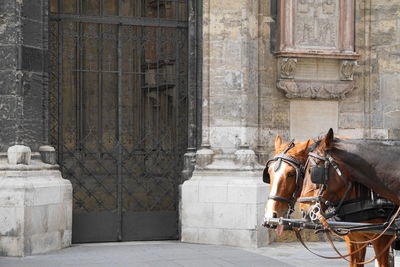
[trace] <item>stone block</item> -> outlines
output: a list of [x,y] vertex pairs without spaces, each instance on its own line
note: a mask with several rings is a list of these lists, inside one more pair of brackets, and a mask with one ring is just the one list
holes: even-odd
[[22,47],[22,70],[29,71],[38,72],[42,72],[44,67],[44,51],[41,49],[23,46]]
[[228,203],[265,203],[269,190],[269,186],[267,184],[253,185],[244,185],[231,183],[229,184],[228,185],[228,200],[227,198]]
[[33,202],[34,200],[34,205],[44,205],[60,203],[62,200],[59,184],[56,189],[54,186],[40,186],[34,189],[34,197]]
[[60,204],[48,205],[47,231],[51,232],[56,231],[62,231],[67,228],[68,220],[68,215],[65,210],[71,211],[66,207],[69,205],[65,205],[64,203]]
[[213,209],[213,203],[192,203],[182,202],[182,212],[181,214],[182,222],[181,222],[183,227],[212,227],[214,222],[213,217],[214,216]]
[[221,245],[225,244],[225,236],[224,229],[212,228],[199,228],[198,231],[198,243],[207,244]]
[[36,234],[25,238],[25,254],[29,255],[33,254],[37,254],[49,252],[55,250],[61,249],[62,240],[61,239],[61,233],[58,231],[54,232],[48,232],[40,234]]
[[199,242],[199,229],[195,227],[188,227],[182,226],[181,233],[181,240],[182,242],[197,243]]
[[[0,183],[0,202],[2,207],[20,207],[24,205],[25,197],[25,191],[22,189],[16,190],[9,188],[8,184],[11,179],[3,178],[2,177],[2,181]],[[4,181],[7,180],[9,181]]]
[[43,4],[42,6],[43,1],[24,1],[22,8],[22,13],[23,17],[27,18],[31,20],[41,21],[43,20],[42,16],[42,12],[44,9]]
[[0,46],[0,58],[2,59],[0,62],[0,70],[15,70],[17,66],[17,51],[16,47],[12,46]]
[[71,246],[72,240],[72,231],[70,227],[69,230],[67,230],[61,231],[61,247],[63,248]]
[[47,206],[31,206],[25,208],[25,215],[24,220],[25,224],[24,229],[24,235],[29,235],[45,233],[49,231],[48,224],[49,226],[49,207]]
[[[0,167],[6,170],[1,174],[0,185],[0,254],[7,256],[22,256],[46,252],[59,249],[70,245],[71,241],[72,219],[72,187],[69,181],[62,179],[61,174],[54,165],[46,164],[34,157],[29,168],[23,165],[18,165],[10,166],[5,161],[0,159]],[[9,241],[13,244],[6,243],[12,235],[19,239]],[[71,195],[67,198],[67,194]]]
[[21,145],[16,145],[9,147],[7,153],[8,159],[8,163],[11,165],[24,164],[29,165],[31,161],[31,150],[29,147]]
[[[31,47],[42,48],[43,46],[43,25],[41,21],[40,21],[23,20],[23,30],[22,28],[23,39],[24,45],[27,45]],[[34,1],[27,1],[30,2],[36,2]]]
[[234,153],[241,144],[247,144],[251,148],[255,148],[258,134],[258,127],[254,127],[250,126],[246,127],[234,126],[221,127],[215,125],[210,127],[210,144],[212,148],[216,150],[221,149],[225,153]]
[[365,119],[364,118],[364,114],[362,113],[347,113],[345,114],[341,114],[341,116],[339,118],[339,127],[342,128],[348,128],[352,129],[357,128],[363,128],[364,126]]
[[[22,110],[20,105],[22,100],[20,97],[14,96],[1,96],[0,99],[0,113],[2,124],[5,123],[13,123],[17,124],[14,121],[18,119],[19,114],[21,114]],[[10,133],[14,136],[14,140],[15,138],[16,131],[10,131]],[[4,132],[8,133],[9,129],[7,128],[3,128]],[[5,125],[3,126],[7,126],[9,125]]]
[[241,244],[238,246],[245,247],[258,247],[257,232],[256,230],[250,230],[236,229],[232,230],[228,229],[224,229],[224,236],[225,240],[224,244],[233,246],[237,246],[237,244]]
[[191,203],[192,202],[199,202],[199,185],[198,181],[191,181],[189,182],[185,182],[182,186],[183,190],[182,188],[182,201]]
[[226,229],[253,229],[259,223],[257,220],[257,206],[253,204],[227,203],[215,203],[213,209],[213,226],[217,228]]
[[39,151],[41,155],[42,161],[45,163],[51,164],[53,165],[57,163],[57,154],[54,148],[54,147],[46,145],[47,146],[41,146],[39,147]]
[[226,183],[210,182],[205,182],[201,181],[200,180],[198,189],[199,191],[199,202],[202,203],[210,203],[227,202],[227,194],[228,188]]
[[0,248],[8,248],[6,249],[0,249],[0,256],[8,256],[19,257],[24,256],[24,240],[22,237],[14,236],[1,236],[0,241]]
[[0,71],[0,95],[11,95],[15,96],[16,95],[20,95],[20,87],[22,75],[23,74],[19,71],[14,70],[11,70],[7,71]]
[[64,208],[65,213],[66,223],[66,230],[71,231],[72,229],[72,220],[73,208],[72,201],[68,202],[64,202],[68,205],[65,205],[65,210]]
[[334,132],[337,132],[338,126],[338,101],[299,100],[292,100],[290,103],[290,134],[291,138],[295,138],[299,141],[303,141],[310,138],[314,138],[327,133],[329,128],[333,128]]
[[363,138],[364,136],[364,130],[361,128],[357,129],[338,129],[338,132],[334,134],[341,136],[343,136],[351,138],[355,138],[355,139],[359,138]]
[[[262,233],[258,227],[262,222],[264,212],[263,208],[267,194],[266,186],[261,183],[261,172],[257,170],[249,171],[241,170],[240,167],[234,170],[229,168],[236,168],[233,161],[234,156],[231,157],[219,155],[212,164],[203,170],[195,170],[193,177],[185,183],[192,183],[198,180],[199,190],[199,198],[198,202],[194,202],[186,201],[185,197],[182,198],[181,222],[183,233],[187,229],[187,236],[182,235],[182,240],[187,242],[191,238],[191,242],[199,243],[242,246],[246,246],[252,242],[251,246],[258,246],[258,237],[254,238],[247,236],[247,240],[253,240],[243,244],[237,243],[235,244],[233,240],[241,241],[240,237],[232,237],[227,244],[226,230],[232,230],[242,229],[249,230],[239,234],[247,235],[245,234],[254,235],[253,231]],[[186,188],[184,183],[182,191],[184,196]],[[215,162],[220,159],[220,164]],[[198,236],[197,242],[194,236]],[[232,235],[237,233],[233,230]],[[231,165],[228,159],[232,160]],[[198,229],[198,234],[194,229]]]
[[379,139],[387,139],[389,138],[388,131],[387,129],[371,129],[371,134],[370,138]]
[[18,237],[20,232],[22,231],[24,227],[23,222],[24,211],[23,207],[6,207],[0,206],[0,236],[11,236]]

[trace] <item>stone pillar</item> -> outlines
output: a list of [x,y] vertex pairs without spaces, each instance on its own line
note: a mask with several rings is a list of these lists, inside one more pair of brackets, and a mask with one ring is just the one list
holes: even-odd
[[[70,246],[72,230],[72,187],[70,182],[62,178],[58,165],[48,164],[42,160],[43,156],[37,152],[32,153],[29,147],[18,145],[9,148],[8,153],[0,153],[0,256],[23,256],[48,252]],[[50,158],[46,155],[45,159]]]
[[181,209],[182,241],[186,242],[254,247],[265,245],[268,241],[267,231],[261,226],[268,187],[262,183],[261,174],[262,166],[258,165],[254,151],[257,146],[258,122],[258,1],[236,0],[205,0],[203,5],[203,92],[202,149],[197,151],[195,168],[192,178],[182,185],[182,204]]
[[0,151],[8,151],[8,153],[0,153],[0,256],[21,256],[47,252],[69,246],[71,242],[72,200],[72,187],[70,181],[62,179],[56,160],[56,153],[53,147],[46,146],[48,142],[48,89],[47,56],[48,0],[2,0],[0,6],[0,123],[2,127],[0,133]]
[[47,142],[47,84],[47,69],[46,65],[47,41],[47,1],[41,0],[34,1],[26,0],[3,0],[0,6],[0,56],[3,60],[0,60],[0,123],[3,127],[0,133],[0,151],[6,151],[8,147],[17,144],[29,145],[35,152],[43,144]]

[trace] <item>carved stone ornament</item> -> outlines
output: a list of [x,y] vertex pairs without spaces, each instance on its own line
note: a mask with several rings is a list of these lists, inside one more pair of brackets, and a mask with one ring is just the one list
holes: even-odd
[[353,80],[354,67],[356,64],[356,62],[352,60],[343,60],[341,64],[340,70],[341,80]]
[[285,79],[293,79],[296,68],[297,59],[295,58],[281,58],[280,61],[280,78]]
[[316,99],[314,98],[323,99],[343,99],[346,93],[350,92],[354,87],[354,82],[342,82],[310,81],[304,81],[300,80],[296,81],[290,80],[282,80],[278,82],[277,87],[282,90],[286,93],[286,97],[291,98],[307,98]]
[[280,0],[278,6],[278,38],[277,55],[285,57],[317,57],[345,59],[355,59],[359,56],[354,50],[354,31],[355,27],[354,20],[354,10],[355,4],[354,0]]
[[276,54],[279,58],[277,66],[278,74],[277,88],[284,91],[288,98],[344,99],[346,93],[354,89],[353,75],[355,62],[360,55],[356,53],[354,36],[355,30],[355,0],[278,0],[278,40]]

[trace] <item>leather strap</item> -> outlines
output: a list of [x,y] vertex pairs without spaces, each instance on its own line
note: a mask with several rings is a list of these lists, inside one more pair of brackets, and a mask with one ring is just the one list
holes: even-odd
[[293,228],[294,231],[298,240],[306,249],[307,250],[313,254],[319,257],[327,259],[343,259],[347,260],[345,258],[350,256],[360,251],[366,246],[369,244],[365,244],[358,249],[354,251],[351,253],[344,255],[342,255],[339,253],[340,256],[327,256],[321,255],[312,251],[308,247],[305,243],[300,234],[300,230],[297,228]]

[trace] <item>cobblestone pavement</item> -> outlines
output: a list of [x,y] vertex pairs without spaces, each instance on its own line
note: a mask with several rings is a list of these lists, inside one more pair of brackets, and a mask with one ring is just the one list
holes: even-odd
[[[316,257],[306,250],[298,243],[275,243],[268,247],[253,249],[244,249],[232,247],[182,243],[178,241],[164,241],[160,242],[140,242],[106,243],[78,244],[63,250],[42,255],[31,256],[23,258],[12,258],[0,257],[0,267],[53,267],[76,266],[83,267],[90,266],[103,267],[107,266],[170,267],[180,266],[195,267],[212,267],[216,266],[225,267],[244,266],[242,267],[275,266],[281,267],[290,266],[305,266],[309,267],[316,266],[349,266],[344,260],[328,260]],[[313,242],[308,245],[320,253],[326,255],[334,255],[328,243]],[[338,242],[338,248],[346,252],[344,242]],[[372,256],[372,248],[368,248],[367,257]],[[365,266],[374,266],[373,262]]]

